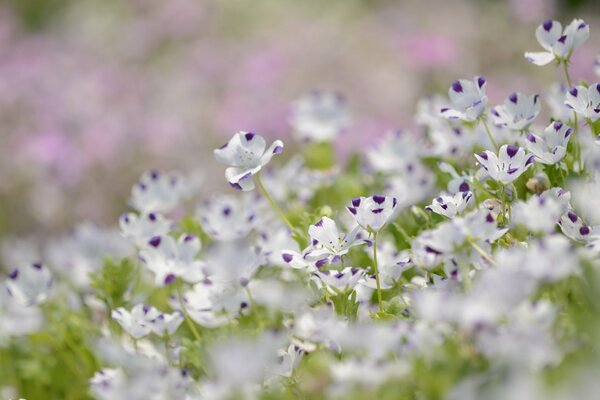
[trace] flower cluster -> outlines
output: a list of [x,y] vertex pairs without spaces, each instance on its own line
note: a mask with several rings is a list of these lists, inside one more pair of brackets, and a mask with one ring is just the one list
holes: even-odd
[[[190,180],[174,172],[148,171],[134,186],[128,203],[135,211],[122,214],[113,230],[83,224],[67,237],[26,253],[0,284],[0,356],[34,358],[48,372],[48,386],[62,372],[95,399],[187,399],[354,398],[497,399],[594,398],[598,389],[593,372],[600,366],[595,340],[600,329],[600,180],[600,148],[595,141],[600,131],[600,83],[572,85],[567,65],[573,52],[588,38],[589,26],[577,19],[564,29],[555,21],[544,22],[535,33],[546,53],[526,53],[530,62],[541,66],[555,60],[565,67],[565,80],[546,95],[512,93],[501,106],[489,107],[484,77],[451,82],[448,101],[440,96],[421,100],[415,122],[419,132],[393,131],[345,165],[335,165],[331,142],[344,131],[351,117],[340,96],[317,91],[295,103],[291,123],[295,138],[309,150],[280,166],[284,143],[277,139],[269,147],[263,135],[241,131],[214,152],[215,159],[225,166],[225,179],[233,190],[194,201]],[[0,382],[26,394],[41,395],[21,383],[36,371],[32,363],[18,363],[15,375],[0,369]],[[552,121],[541,121],[542,104],[552,97]],[[318,171],[308,160],[316,151],[324,160]]]

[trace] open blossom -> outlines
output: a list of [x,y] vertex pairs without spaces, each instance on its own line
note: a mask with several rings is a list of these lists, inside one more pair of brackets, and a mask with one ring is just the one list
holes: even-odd
[[522,174],[533,164],[535,156],[526,153],[524,149],[513,145],[503,145],[499,150],[498,155],[490,151],[485,151],[475,155],[479,164],[489,175],[493,179],[504,184],[510,183],[517,179]]
[[340,133],[349,126],[350,120],[350,115],[343,97],[337,93],[314,91],[297,100],[293,105],[290,121],[295,137],[301,140],[308,140],[316,142],[328,142],[333,140]]
[[440,195],[433,200],[431,205],[427,206],[425,209],[450,218],[462,213],[470,203],[473,197],[473,193],[470,191],[466,191],[462,192],[459,192],[453,195]]
[[461,79],[453,82],[449,90],[449,96],[452,103],[452,107],[443,107],[440,111],[442,117],[453,120],[475,121],[484,113],[488,100],[486,93],[486,81],[484,77],[480,76],[476,76],[472,81]]
[[336,291],[343,292],[354,289],[354,287],[364,278],[366,270],[352,267],[347,267],[342,270],[321,270],[314,273],[317,278],[331,291],[335,293]]
[[47,299],[53,280],[52,276],[49,270],[44,264],[35,262],[15,269],[9,273],[6,283],[6,289],[13,299],[19,304],[25,306],[32,306],[44,303]]
[[238,190],[249,191],[254,189],[255,185],[252,178],[255,174],[259,173],[264,166],[269,163],[273,155],[282,153],[284,146],[282,140],[276,140],[267,150],[265,138],[255,133],[242,131],[237,133],[231,138],[229,142],[214,151],[215,158],[220,162],[232,166],[226,169],[225,174],[227,180],[232,187]]
[[531,63],[541,66],[545,65],[555,60],[560,61],[569,59],[574,49],[582,45],[589,38],[589,26],[582,19],[575,19],[562,31],[562,25],[557,21],[547,20],[536,29],[536,37],[539,43],[546,51],[544,52],[525,52],[525,58]]
[[370,197],[358,197],[353,199],[350,205],[346,207],[347,209],[353,216],[356,221],[361,227],[369,232],[376,232],[380,231],[393,215],[396,209],[397,203],[397,199],[394,197],[379,195],[375,195]]
[[540,98],[538,94],[528,96],[521,93],[512,93],[504,102],[504,104],[493,108],[491,112],[495,124],[501,126],[514,130],[522,130],[527,128],[539,114],[541,109]]
[[255,199],[247,198],[239,198],[227,195],[219,195],[199,206],[196,213],[197,217],[201,223],[204,231],[214,239],[224,241],[239,239],[247,236],[256,225],[256,221]]
[[591,227],[583,222],[582,218],[577,215],[573,210],[569,210],[560,217],[559,224],[563,233],[568,237],[576,241],[585,242],[592,238],[594,232]]
[[600,83],[595,83],[586,88],[583,86],[577,86],[570,89],[566,95],[565,105],[573,110],[578,114],[595,122],[600,116]]
[[119,225],[123,236],[131,241],[139,247],[144,247],[152,237],[166,234],[171,230],[172,222],[158,213],[151,213],[138,215],[134,213],[128,213],[122,215],[119,219]]
[[550,165],[555,164],[564,158],[566,154],[567,148],[569,142],[570,136],[573,132],[571,128],[559,121],[551,123],[539,136],[531,132],[527,135],[525,145],[529,151],[535,155],[537,161],[541,163]]
[[535,232],[549,233],[553,232],[558,221],[565,211],[565,205],[551,191],[547,191],[538,196],[532,196],[525,202],[518,201],[513,205],[512,212],[512,223],[520,223],[526,226],[530,231]]
[[135,339],[139,339],[153,332],[161,337],[166,333],[173,334],[183,321],[183,314],[178,311],[171,314],[166,314],[151,306],[143,304],[138,304],[129,311],[121,307],[112,311],[111,317],[131,336]]
[[366,242],[358,237],[361,229],[358,225],[346,235],[342,235],[339,231],[335,221],[327,217],[324,217],[315,224],[310,226],[308,232],[311,239],[312,252],[313,256],[317,256],[321,254],[327,254],[334,258],[340,257],[348,253],[349,249],[365,243]]
[[169,173],[165,173],[157,171],[148,171],[142,175],[139,182],[132,187],[129,203],[133,208],[142,213],[167,213],[173,210],[187,194],[188,190],[182,176],[175,172]]
[[195,259],[201,248],[201,242],[196,236],[188,234],[182,234],[176,242],[172,236],[155,236],[148,242],[148,246],[140,252],[140,257],[149,270],[155,274],[155,285],[167,285],[171,283],[178,277],[190,283],[196,282],[204,277],[204,263]]

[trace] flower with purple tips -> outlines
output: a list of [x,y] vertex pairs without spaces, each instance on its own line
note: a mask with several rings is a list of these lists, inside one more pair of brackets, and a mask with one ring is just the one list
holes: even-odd
[[566,154],[570,136],[573,132],[573,129],[559,121],[556,121],[547,126],[541,134],[537,135],[532,132],[528,133],[525,143],[527,149],[536,156],[536,161],[544,164],[551,165],[555,164],[563,159]]
[[47,299],[52,285],[53,280],[52,275],[48,268],[43,263],[35,262],[15,269],[10,272],[6,281],[6,288],[9,294],[17,303],[27,307],[34,306],[44,303]]
[[480,76],[476,76],[472,81],[461,79],[453,82],[448,92],[450,99],[452,103],[452,107],[443,107],[440,111],[442,117],[452,120],[475,121],[484,113],[488,100],[486,93],[486,81],[484,77]]
[[523,130],[530,126],[533,121],[541,111],[540,96],[536,94],[529,96],[517,92],[512,94],[505,100],[503,105],[494,107],[491,111],[492,117],[496,125],[515,130]]
[[346,208],[362,228],[371,233],[375,233],[381,230],[394,214],[397,206],[397,199],[393,197],[381,195],[374,195],[369,197],[360,197],[354,198]]
[[589,87],[581,86],[575,86],[568,91],[566,95],[565,105],[581,116],[592,121],[595,121],[600,118],[600,83],[593,83]]
[[484,169],[491,178],[503,184],[508,184],[514,181],[528,169],[534,162],[535,156],[527,153],[523,148],[511,145],[503,145],[499,150],[497,155],[489,150],[475,155],[479,165]]
[[541,66],[545,65],[555,60],[561,62],[565,62],[569,60],[573,51],[584,43],[589,38],[589,26],[582,19],[574,19],[563,31],[561,23],[557,21],[547,20],[538,27],[535,34],[539,44],[547,51],[539,52],[526,52],[525,55],[526,60],[533,64]]

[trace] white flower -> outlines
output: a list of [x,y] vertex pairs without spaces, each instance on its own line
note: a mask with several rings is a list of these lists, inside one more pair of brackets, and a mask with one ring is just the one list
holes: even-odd
[[566,154],[568,143],[573,130],[558,120],[545,128],[541,135],[537,135],[531,132],[527,135],[525,144],[528,150],[536,156],[536,161],[550,165],[555,164],[564,158]]
[[126,384],[127,380],[126,376],[121,368],[105,368],[95,373],[89,382],[90,386],[90,390],[95,398],[101,400],[110,400],[121,399],[122,391],[122,387]]
[[367,158],[370,164],[378,171],[389,173],[396,173],[400,170],[412,167],[410,166],[420,162],[419,158],[423,153],[423,147],[417,138],[409,132],[399,131],[395,131],[388,134],[373,147],[367,151]]
[[475,155],[479,164],[489,175],[493,180],[506,184],[513,182],[533,164],[535,157],[526,153],[524,149],[513,145],[503,145],[499,150],[498,155],[490,151],[485,151]]
[[232,166],[226,169],[225,175],[227,180],[232,187],[239,190],[248,191],[255,189],[254,181],[251,178],[261,170],[271,159],[274,155],[282,153],[284,146],[282,140],[276,140],[267,150],[265,139],[261,136],[251,132],[244,132],[243,131],[235,134],[230,141],[218,149],[214,150],[215,157],[219,162]]
[[565,211],[565,207],[556,197],[552,195],[552,192],[546,191],[542,195],[530,197],[526,202],[519,201],[514,204],[512,210],[512,222],[524,224],[530,231],[535,232],[549,233],[553,232],[558,221]]
[[591,227],[585,224],[581,218],[574,211],[570,210],[562,215],[559,221],[559,224],[563,233],[568,237],[576,241],[585,242],[589,240],[593,236],[593,232]]
[[472,82],[464,79],[454,81],[451,86],[448,93],[453,105],[452,108],[446,107],[440,108],[441,116],[453,120],[475,121],[484,113],[488,99],[485,92],[486,88],[486,81],[484,77],[476,76]]
[[[364,240],[358,238],[361,229],[358,225],[346,235],[341,235],[335,222],[328,217],[324,217],[315,224],[310,226],[308,232],[311,239],[311,245],[308,252],[313,256],[319,258],[321,254],[326,254],[332,257],[329,261],[334,261],[333,259],[347,254],[350,248],[358,245],[365,244]],[[287,258],[284,254],[284,261]]]
[[[397,252],[394,244],[386,241],[379,245],[378,252],[378,270],[381,289],[388,289],[393,287],[395,283],[399,280],[403,272],[413,267],[413,264],[407,250],[400,253]],[[363,285],[372,289],[376,289],[377,285],[375,275],[366,275],[364,281],[360,282]]]
[[429,206],[425,207],[426,210],[431,211],[449,218],[453,218],[464,211],[471,201],[473,197],[473,193],[470,191],[465,191],[463,192],[459,192],[453,195],[447,195],[443,194],[435,198]]
[[568,89],[569,89],[566,84],[558,83],[554,83],[550,88],[545,98],[547,103],[550,108],[551,113],[551,117],[555,120],[566,121],[573,117],[573,112],[570,108],[565,105],[565,100]]
[[44,303],[47,299],[53,280],[52,275],[49,270],[44,264],[35,262],[16,269],[9,273],[6,283],[6,288],[8,292],[17,303],[24,306],[32,306]]
[[172,336],[184,320],[184,314],[180,311],[176,311],[170,314],[166,313],[161,313],[152,321],[152,331],[159,336],[163,336],[167,333]]
[[364,229],[371,233],[380,231],[393,215],[397,205],[397,199],[394,197],[379,195],[374,195],[370,197],[358,197],[353,199],[350,205],[345,208],[352,214],[357,223]]
[[566,95],[565,105],[570,108],[583,117],[592,121],[596,121],[600,116],[600,83],[590,84],[590,87],[578,86],[574,87],[569,90]]
[[293,103],[290,123],[294,132],[294,136],[300,140],[309,140],[317,142],[330,142],[340,133],[348,127],[350,122],[350,115],[345,102],[342,96],[336,93],[314,91],[302,97]]
[[140,252],[140,257],[149,270],[155,274],[155,285],[167,285],[171,283],[178,277],[190,283],[196,282],[204,277],[204,263],[195,259],[201,248],[201,242],[196,236],[187,234],[182,234],[177,241],[170,236],[155,236],[148,242],[148,246]]
[[148,171],[142,175],[139,182],[132,187],[131,194],[129,201],[130,206],[142,213],[167,213],[173,210],[187,194],[188,189],[183,179],[179,174],[174,172],[168,173],[163,173],[156,171]]
[[315,272],[314,274],[332,293],[341,292],[345,292],[354,289],[354,287],[364,278],[366,270],[352,267],[347,267],[342,270],[320,270]]
[[158,213],[151,213],[138,215],[134,213],[128,213],[122,215],[119,219],[119,225],[123,236],[131,241],[138,247],[144,247],[151,238],[155,236],[166,235],[170,230],[172,226],[172,222]]
[[203,230],[214,239],[224,241],[239,239],[248,235],[252,230],[256,224],[255,200],[248,197],[242,199],[227,195],[220,195],[206,202],[197,208],[196,215],[202,225]]
[[133,338],[137,340],[151,333],[153,329],[153,321],[161,314],[156,308],[143,304],[138,304],[132,308],[130,312],[121,307],[112,311],[111,318],[119,323],[120,326]]
[[569,60],[573,51],[589,38],[589,27],[582,19],[575,19],[562,31],[562,25],[557,21],[547,20],[536,29],[536,37],[539,43],[546,51],[544,52],[525,52],[525,58],[531,63],[541,66],[545,65],[555,60],[560,61]]
[[184,293],[184,299],[188,313],[193,320],[200,325],[211,328],[227,324],[231,318],[235,318],[243,308],[247,308],[249,304],[249,300],[244,291],[240,290],[240,287],[232,283],[228,283],[221,281],[206,279],[194,285],[193,289]]
[[495,124],[509,129],[518,130],[522,130],[526,128],[530,125],[540,112],[541,106],[539,99],[539,95],[528,96],[521,93],[512,93],[504,102],[502,106],[494,107],[491,111],[492,116]]

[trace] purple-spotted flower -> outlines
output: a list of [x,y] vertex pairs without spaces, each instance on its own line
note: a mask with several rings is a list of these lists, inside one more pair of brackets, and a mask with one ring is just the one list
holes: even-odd
[[525,145],[528,150],[535,155],[536,161],[544,164],[551,165],[555,164],[564,158],[566,154],[568,143],[573,130],[565,124],[559,121],[551,123],[539,136],[531,132],[527,135]]
[[538,196],[532,196],[525,202],[519,201],[514,204],[512,208],[512,222],[516,224],[523,224],[532,232],[550,233],[554,231],[557,223],[565,211],[566,207],[552,191],[547,191]]
[[119,219],[119,225],[123,236],[139,247],[144,247],[152,237],[156,236],[165,235],[169,232],[172,226],[172,222],[158,213],[150,213],[138,215],[134,213],[128,213],[122,215]]
[[236,240],[247,236],[255,226],[257,221],[257,215],[254,204],[256,203],[255,199],[247,197],[245,198],[239,198],[227,195],[221,195],[205,202],[197,208],[196,215],[202,225],[203,230],[214,239],[222,241]]
[[35,262],[15,269],[9,273],[6,283],[6,289],[13,299],[19,304],[27,307],[42,304],[47,300],[53,281],[52,275],[48,268],[42,263]]
[[443,194],[435,198],[429,206],[425,207],[426,210],[431,211],[449,218],[453,218],[457,215],[461,214],[471,202],[473,198],[473,193],[470,191],[466,191],[462,192],[459,192],[453,195],[449,195]]
[[196,236],[188,234],[182,234],[176,242],[173,237],[164,235],[154,237],[149,240],[146,248],[140,252],[140,257],[143,262],[155,276],[155,284],[159,286],[171,284],[178,277],[188,282],[193,283],[198,281],[204,278],[204,263],[195,259],[201,248],[201,242]]
[[491,111],[492,117],[495,124],[513,130],[523,130],[530,126],[533,121],[541,111],[540,96],[537,94],[529,96],[517,92],[512,94],[505,100],[503,105],[494,107]]
[[130,206],[142,213],[167,213],[173,210],[188,193],[188,189],[182,176],[176,172],[166,173],[155,171],[148,171],[142,175],[138,183],[132,187],[131,194],[129,201]]
[[523,148],[511,145],[503,145],[499,150],[498,155],[490,151],[485,151],[475,155],[479,165],[488,173],[491,178],[503,184],[508,184],[514,181],[530,167],[534,162],[535,156],[527,153]]
[[575,19],[562,31],[562,25],[557,21],[547,20],[538,27],[535,34],[539,44],[547,51],[541,52],[525,52],[525,58],[531,63],[541,66],[545,65],[555,60],[560,62],[569,60],[573,51],[587,40],[589,36],[589,26],[582,19]]
[[592,236],[593,232],[591,227],[583,222],[582,218],[577,215],[574,211],[570,210],[561,216],[559,221],[559,225],[562,231],[565,235],[573,240],[583,242],[587,242]]
[[[322,217],[322,219],[315,224],[310,226],[308,232],[311,240],[310,253],[312,258],[320,259],[321,255],[325,254],[329,256],[329,261],[334,262],[340,257],[348,253],[349,249],[355,246],[361,245],[366,243],[366,241],[357,237],[361,231],[361,227],[357,226],[346,235],[342,235],[339,231],[335,221],[327,217]],[[284,254],[284,261],[287,259]]]
[[484,113],[488,100],[486,93],[486,79],[481,76],[476,76],[472,81],[461,79],[453,82],[449,90],[449,96],[452,103],[452,107],[443,107],[440,111],[442,117],[452,120],[475,121]]
[[575,86],[568,91],[566,95],[565,105],[570,108],[583,117],[592,121],[596,121],[600,116],[600,83],[594,83],[588,87],[580,86]]
[[381,195],[374,195],[370,197],[360,197],[354,198],[346,208],[352,215],[358,224],[364,229],[371,233],[378,233],[390,219],[396,210],[397,204],[397,199],[393,197]]
[[276,140],[267,150],[265,139],[260,135],[250,132],[241,131],[235,134],[230,141],[218,149],[214,150],[214,154],[217,161],[232,166],[226,169],[225,174],[227,180],[232,187],[238,190],[249,191],[254,189],[255,185],[252,178],[255,174],[259,173],[264,166],[269,163],[273,155],[279,154],[283,152],[284,145],[281,140]]
[[330,142],[340,133],[344,131],[350,124],[350,115],[346,104],[343,97],[337,93],[314,91],[293,102],[290,121],[295,137],[299,140],[308,140],[316,142]]
[[158,317],[160,313],[156,308],[143,304],[138,304],[129,311],[121,307],[112,311],[111,318],[117,322],[131,337],[137,340],[151,333],[152,331],[152,321]]
[[331,293],[342,293],[353,289],[364,278],[366,270],[352,267],[347,267],[341,270],[324,270],[316,271],[314,274],[319,280]]

